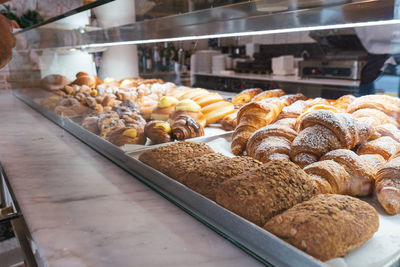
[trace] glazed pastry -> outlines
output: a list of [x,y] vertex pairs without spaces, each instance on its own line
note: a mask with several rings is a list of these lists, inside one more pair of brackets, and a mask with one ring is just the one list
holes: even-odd
[[187,92],[183,94],[178,98],[179,100],[190,99],[194,98],[198,96],[207,94],[209,92],[206,89],[198,88],[194,89],[191,89],[187,91]]
[[147,150],[140,155],[139,158],[140,161],[161,172],[165,173],[172,167],[174,162],[190,159],[209,154],[215,152],[207,145],[202,143],[183,141]]
[[357,154],[361,155],[366,154],[378,154],[382,156],[385,160],[389,160],[389,159],[396,151],[400,149],[400,143],[392,139],[392,138],[388,136],[384,136],[377,139],[368,142],[360,146],[357,150]]
[[171,127],[172,134],[173,138],[180,141],[183,140],[197,137],[204,136],[204,128],[200,125],[191,117],[187,115],[180,115],[180,116],[176,118]]
[[54,74],[52,75],[48,75],[41,80],[41,87],[46,90],[52,91],[57,90],[62,90],[65,86],[70,84],[71,82],[68,78],[62,75]]
[[170,142],[172,141],[171,132],[171,128],[168,122],[155,120],[147,123],[144,129],[145,136],[149,138],[152,142],[153,144],[157,144]]
[[232,149],[233,154],[238,155],[242,154],[244,150],[245,151],[248,139],[251,135],[254,132],[260,128],[269,124],[273,122],[278,116],[285,105],[285,102],[277,98],[272,98],[274,99],[270,99],[258,102],[253,102],[246,104],[238,110],[237,121],[237,126],[232,136],[231,151]]
[[371,194],[373,190],[374,180],[374,172],[355,152],[345,149],[337,149],[339,150],[334,150],[324,155],[319,162],[316,162],[305,167],[304,170],[313,180],[318,186],[319,192],[324,193],[346,194],[353,196],[366,196]]
[[357,145],[366,142],[372,133],[373,128],[369,125],[360,122],[350,114],[340,113],[334,113],[328,110],[321,109],[312,112],[304,117],[300,124],[300,131],[298,135],[293,141],[291,146],[290,155],[292,161],[303,167],[319,160],[322,155],[330,151],[341,148],[350,149],[354,148]]
[[379,219],[378,214],[372,206],[365,202],[353,197],[340,195],[328,194],[322,194],[302,203],[298,204],[281,214],[274,217],[263,226],[264,229],[321,261],[326,261],[330,259],[344,256],[350,251],[358,247],[373,237],[374,233],[378,231],[379,225]]
[[246,149],[247,155],[256,159],[264,163],[266,163],[273,159],[280,158],[284,158],[289,160],[289,154],[292,142],[297,135],[297,132],[292,129],[288,127],[282,126],[276,123],[263,127],[258,130],[251,135],[247,143]]
[[254,96],[250,101],[251,102],[259,101],[263,100],[267,98],[278,97],[285,95],[285,93],[283,90],[279,89],[275,89],[271,90],[267,90],[260,93]]
[[193,102],[194,101],[202,107],[224,100],[220,94],[216,93],[206,93],[192,98]]
[[360,109],[352,113],[354,117],[359,118],[364,118],[362,119],[370,120],[371,123],[374,127],[383,124],[395,124],[397,125],[396,121],[390,117],[380,110],[368,108],[363,108],[365,109]]
[[249,157],[235,157],[231,158],[226,158],[216,161],[211,162],[206,165],[202,166],[203,168],[199,168],[193,171],[186,176],[185,183],[188,187],[200,194],[210,199],[215,201],[216,197],[216,192],[219,185],[233,177],[247,171],[261,166],[263,164],[256,160]]
[[54,112],[58,115],[60,115],[66,117],[77,116],[81,115],[86,111],[87,107],[83,106],[77,99],[69,97],[70,98],[65,98],[60,100],[54,110]]
[[169,96],[174,97],[178,99],[182,96],[188,92],[192,90],[189,87],[185,87],[182,86],[178,87],[171,91],[168,95]]
[[367,95],[358,98],[351,103],[348,107],[347,112],[352,113],[360,109],[369,108],[376,109],[381,111],[385,113],[389,116],[393,118],[400,124],[400,98],[393,97],[386,95]]
[[214,103],[204,107],[201,109],[201,113],[203,113],[205,117],[208,126],[210,124],[216,123],[226,116],[234,112],[235,111],[234,106],[233,104],[227,101],[220,101],[215,103]]
[[211,153],[202,156],[190,159],[174,162],[169,170],[166,174],[170,177],[181,183],[185,184],[187,176],[192,172],[200,169],[204,169],[204,166],[207,166],[207,164],[219,161],[224,159],[228,159],[228,157],[223,155],[219,153]]
[[160,98],[160,99],[157,106],[151,115],[151,119],[154,120],[168,121],[169,115],[175,110],[175,106],[178,104],[179,100],[173,97],[168,96],[164,96]]
[[231,131],[235,129],[237,125],[237,118],[238,110],[235,109],[234,112],[227,115],[221,120],[221,128],[226,131]]
[[281,159],[276,159],[257,168],[254,168],[224,182],[218,187],[216,195],[216,202],[225,208],[250,221],[260,226],[262,226],[272,217],[283,212],[298,203],[308,200],[316,194],[316,189],[306,173],[295,164],[289,161]]
[[260,88],[250,88],[252,89],[247,89],[242,91],[238,94],[232,99],[232,104],[236,105],[237,106],[241,106],[249,102],[257,95],[263,92],[264,91]]
[[96,116],[87,116],[82,122],[82,127],[91,132],[97,135],[101,134],[100,133],[100,131],[98,127],[98,119],[100,119]]
[[205,127],[206,123],[206,121],[205,117],[201,111],[201,107],[195,102],[189,99],[186,99],[181,101],[175,106],[175,110],[174,112],[170,114],[169,119],[170,124],[172,125],[177,118],[182,115],[186,115],[192,117],[200,126]]
[[351,95],[345,95],[335,100],[332,104],[335,107],[342,110],[344,112],[346,111],[348,107],[356,98],[355,96]]
[[381,168],[377,173],[376,180],[376,191],[378,200],[388,214],[395,215],[400,213],[400,149],[396,154],[395,153],[388,163]]
[[122,146],[126,144],[137,144],[144,145],[146,141],[146,138],[144,134],[144,130],[143,127],[123,127],[121,128],[115,128],[111,130],[107,138],[107,140],[117,146]]

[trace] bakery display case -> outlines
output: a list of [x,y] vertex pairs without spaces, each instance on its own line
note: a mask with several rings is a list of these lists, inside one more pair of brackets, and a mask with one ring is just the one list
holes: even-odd
[[[400,235],[398,224],[398,194],[391,189],[400,190],[391,171],[396,170],[400,145],[400,99],[394,96],[397,91],[373,90],[384,95],[353,96],[355,88],[359,88],[363,69],[367,64],[369,54],[354,36],[361,35],[364,27],[393,31],[399,24],[399,1],[376,0],[342,1],[288,0],[280,1],[174,1],[174,8],[162,2],[118,0],[109,2],[100,0],[30,28],[15,33],[17,43],[10,66],[10,84],[16,97],[106,157],[194,217],[266,265],[282,266],[320,266],[341,264],[371,266],[378,264],[393,266],[399,263],[396,240]],[[318,42],[287,45],[281,48],[264,45],[254,50],[256,37],[300,36],[304,32]],[[393,33],[390,45],[397,46],[397,35]]]

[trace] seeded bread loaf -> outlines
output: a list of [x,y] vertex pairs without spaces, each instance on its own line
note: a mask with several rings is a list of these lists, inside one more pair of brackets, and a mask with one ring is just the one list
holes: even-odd
[[220,184],[229,179],[244,172],[249,170],[254,169],[262,165],[261,162],[250,157],[246,157],[241,157],[226,158],[216,161],[210,162],[206,164],[187,174],[185,182],[188,187],[208,198],[215,201],[216,190]]
[[215,152],[207,145],[202,143],[192,142],[178,142],[176,143],[151,149],[144,152],[139,156],[139,160],[148,165],[158,170],[163,173],[167,173],[173,163],[179,161],[197,157]]
[[274,217],[265,224],[263,228],[268,231],[307,253],[323,261],[328,260],[332,258],[344,256],[349,251],[359,246],[371,238],[378,229],[379,225],[379,218],[375,209],[367,203],[356,198],[344,195],[326,194],[322,194],[295,206],[281,214]]
[[264,225],[270,218],[301,202],[309,199],[317,193],[313,183],[307,174],[299,167],[295,164],[285,159],[275,159],[262,166],[243,173],[221,184],[216,193],[216,202],[222,206],[244,218],[260,226]]
[[170,169],[166,174],[170,177],[181,183],[185,184],[187,176],[192,172],[199,169],[203,169],[208,163],[229,158],[219,153],[211,153],[196,158],[188,159],[176,162],[172,164]]

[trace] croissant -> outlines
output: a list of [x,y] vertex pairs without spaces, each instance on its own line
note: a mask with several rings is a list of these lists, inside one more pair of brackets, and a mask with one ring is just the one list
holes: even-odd
[[279,89],[274,89],[272,90],[268,90],[261,92],[253,97],[250,101],[250,102],[254,102],[263,100],[269,98],[275,97],[279,97],[285,95],[285,93],[283,90]]
[[374,172],[376,174],[386,163],[386,161],[381,155],[377,154],[366,154],[362,155],[359,155],[359,157],[363,160],[365,164],[371,168]]
[[335,107],[328,104],[315,104],[317,105],[313,105],[304,110],[303,111],[297,118],[295,128],[296,131],[300,131],[300,125],[304,117],[313,112],[317,110],[327,110],[331,111],[335,113],[341,113],[341,110]]
[[250,88],[252,89],[247,89],[242,91],[238,94],[232,99],[232,104],[236,105],[237,106],[241,106],[249,102],[257,95],[262,92],[263,92],[263,90],[259,88]]
[[278,120],[286,118],[298,118],[303,111],[307,108],[307,102],[303,100],[299,100],[288,106],[285,106],[280,114],[278,118]]
[[169,123],[164,121],[152,121],[147,123],[144,129],[144,133],[146,137],[147,137],[151,140],[153,144],[157,144],[170,142],[172,141],[171,132],[171,128]]
[[346,111],[348,107],[356,98],[355,96],[351,95],[345,95],[335,100],[332,104],[335,107],[344,111]]
[[300,131],[297,137],[294,139],[291,147],[290,156],[293,161],[303,167],[317,161],[324,154],[330,151],[341,148],[350,149],[354,148],[357,144],[366,142],[372,132],[372,128],[371,126],[358,121],[350,114],[340,113],[333,113],[332,111],[320,109],[312,112],[304,117],[300,124]]
[[397,123],[400,123],[400,98],[393,97],[386,95],[367,95],[358,98],[351,103],[350,104],[347,109],[347,112],[352,113],[360,109],[369,108],[376,109],[382,111],[397,121]]
[[232,136],[231,151],[236,155],[240,155],[246,148],[247,141],[251,134],[260,128],[267,125],[271,123],[276,119],[283,108],[285,104],[285,101],[278,98],[272,98],[257,102],[252,102],[245,105],[238,111],[237,120],[237,126]]
[[222,119],[221,123],[222,129],[226,130],[227,131],[231,131],[235,129],[237,125],[237,116],[238,110],[236,110],[232,113],[227,115]]
[[389,160],[389,159],[396,151],[400,149],[400,143],[392,139],[392,138],[388,136],[384,136],[377,139],[368,142],[360,146],[357,151],[357,154],[361,155],[366,154],[378,154],[382,156],[385,160]]
[[279,125],[282,126],[287,127],[294,130],[295,129],[296,119],[297,118],[282,118],[284,119],[280,119],[274,122],[275,125]]
[[377,173],[376,180],[376,191],[378,200],[388,214],[393,215],[400,213],[400,153],[400,149],[391,159],[388,163],[381,168]]
[[354,117],[358,118],[362,118],[366,120],[370,120],[372,125],[376,126],[389,123],[390,124],[396,124],[397,126],[397,122],[382,111],[376,109],[368,108],[364,108],[356,111],[352,113]]
[[373,134],[371,137],[371,138],[376,139],[383,136],[387,136],[391,137],[395,141],[400,143],[400,130],[393,124],[382,124],[380,125],[375,127],[374,130]]
[[366,196],[372,193],[374,182],[374,173],[372,169],[366,165],[364,161],[353,151],[346,149],[339,149],[326,153],[321,159],[321,161],[311,164],[305,167],[304,170],[314,181],[320,190],[321,193],[327,193],[344,194],[354,196]]
[[258,130],[251,135],[247,143],[246,149],[247,155],[256,159],[264,163],[268,162],[272,159],[280,158],[284,158],[289,159],[289,154],[291,143],[297,135],[297,132],[290,128],[286,126],[282,126],[276,123],[263,127]]
[[204,136],[204,128],[200,125],[191,117],[186,115],[182,115],[178,117],[177,117],[171,127],[171,130],[173,138],[177,140],[183,140],[191,138],[199,137],[200,136]]

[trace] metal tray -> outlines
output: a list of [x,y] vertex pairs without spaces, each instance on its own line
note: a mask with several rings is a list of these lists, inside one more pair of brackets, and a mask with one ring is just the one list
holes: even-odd
[[225,209],[214,202],[206,198],[136,159],[124,152],[118,147],[81,127],[68,118],[61,117],[45,109],[35,102],[28,96],[14,89],[14,95],[31,107],[58,125],[66,130],[91,147],[109,159],[160,194],[167,199],[239,247],[266,265],[283,266],[324,266],[325,264],[301,251],[252,223]]

